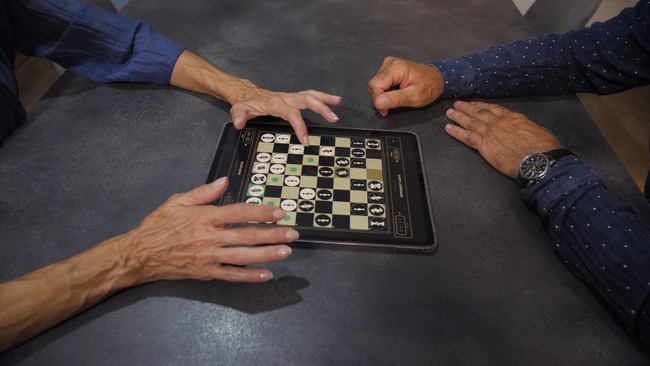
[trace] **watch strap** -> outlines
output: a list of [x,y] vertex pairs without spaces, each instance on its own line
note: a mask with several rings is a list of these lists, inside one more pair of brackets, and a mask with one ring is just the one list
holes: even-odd
[[565,156],[570,155],[575,155],[574,153],[569,150],[565,149],[555,149],[544,153],[549,159],[550,166],[552,166],[560,159]]

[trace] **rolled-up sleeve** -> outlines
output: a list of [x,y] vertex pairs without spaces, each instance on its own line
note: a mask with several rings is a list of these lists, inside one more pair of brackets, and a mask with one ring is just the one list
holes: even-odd
[[47,58],[74,72],[99,82],[137,82],[157,84],[169,84],[173,68],[184,47],[156,32],[145,22],[130,19],[76,0],[8,0],[7,5],[11,17],[16,49],[25,54]]

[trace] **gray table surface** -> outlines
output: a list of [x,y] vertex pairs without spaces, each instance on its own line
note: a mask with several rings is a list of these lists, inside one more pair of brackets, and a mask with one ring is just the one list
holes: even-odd
[[[470,0],[340,1],[336,0],[302,1],[132,0],[122,13],[147,20],[156,29],[227,70],[272,90],[295,91],[312,88],[342,95],[344,103],[335,109],[342,126],[407,130],[421,136],[440,249],[435,255],[396,254],[391,252],[296,249],[290,259],[270,265],[277,279],[263,284],[186,281],[152,283],[124,291],[1,356],[0,364],[47,365],[349,364],[360,365],[505,364],[528,365],[641,365],[649,362],[587,287],[573,277],[558,259],[536,214],[522,203],[516,184],[490,168],[478,154],[444,134],[448,99],[418,110],[398,110],[383,118],[372,108],[366,85],[387,54],[424,62],[449,57],[533,34],[510,0]],[[175,88],[126,84],[100,85],[67,73],[29,115],[28,122],[0,148],[0,280],[7,280],[79,252],[107,238],[129,230],[173,193],[189,190],[205,181],[222,126],[229,119],[228,104]],[[613,192],[649,217],[649,207],[575,96],[494,100],[545,125],[600,172]],[[312,123],[326,123],[312,113],[304,114]]]

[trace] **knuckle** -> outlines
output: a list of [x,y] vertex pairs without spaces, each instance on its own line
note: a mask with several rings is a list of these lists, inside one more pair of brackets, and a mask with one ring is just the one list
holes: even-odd
[[500,105],[493,105],[493,107],[496,111],[500,113],[505,113],[510,111],[504,107]]
[[471,117],[467,116],[469,117],[466,117],[465,122],[470,130],[473,130],[477,128],[478,122],[476,118]]
[[237,282],[239,279],[239,277],[235,272],[226,270],[221,276],[221,279],[230,282]]
[[420,94],[413,99],[413,107],[420,108],[418,107],[422,107],[428,104],[426,98]]
[[240,220],[244,218],[247,218],[249,214],[248,206],[247,204],[237,203],[239,204],[234,204],[229,206],[229,212],[230,216],[238,220]]
[[230,257],[229,261],[233,263],[234,264],[244,264],[248,258],[247,257],[242,251],[238,250],[234,250],[230,256]]
[[408,99],[404,93],[395,93],[394,95],[394,99],[397,105],[402,106],[407,104],[408,100]]
[[[515,126],[520,125],[520,126],[525,124],[527,123],[527,119],[522,115],[518,114],[520,115],[514,115],[510,118],[506,120],[510,122],[510,124],[511,124]],[[499,120],[502,121],[503,121],[503,119]]]
[[466,140],[468,145],[472,147],[475,147],[479,145],[480,141],[479,136],[478,136],[475,134],[468,134]]
[[398,59],[397,58],[393,56],[387,56],[386,58],[385,56],[383,63],[386,64],[394,62],[394,61]]
[[241,243],[249,244],[253,244],[257,243],[258,237],[257,229],[256,231],[254,228],[250,228],[242,230],[238,233],[238,242]]
[[474,113],[479,117],[487,117],[492,114],[491,113],[489,110],[480,108]]
[[276,230],[272,235],[268,235],[275,241],[272,242],[277,243],[284,243],[288,242],[286,235],[284,230]]
[[287,112],[287,116],[288,116],[290,120],[295,120],[296,122],[300,122],[301,114],[300,110],[296,108],[292,108]]
[[172,200],[176,200],[182,197],[183,197],[183,193],[178,193],[171,195],[169,199]]
[[183,198],[183,193],[177,193],[172,195],[167,199],[166,203],[167,202],[168,203],[177,201]]
[[303,98],[303,102],[308,105],[311,106],[319,105],[321,102],[318,98],[312,95],[304,95]]

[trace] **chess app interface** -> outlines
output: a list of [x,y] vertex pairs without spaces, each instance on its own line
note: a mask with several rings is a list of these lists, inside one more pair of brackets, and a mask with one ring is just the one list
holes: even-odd
[[216,204],[221,205],[240,202],[256,205],[270,205],[279,207],[287,213],[279,222],[254,224],[294,226],[301,233],[301,241],[308,242],[388,246],[392,245],[430,249],[435,241],[430,213],[426,191],[422,192],[422,172],[414,172],[413,166],[420,164],[407,159],[413,152],[413,136],[407,133],[333,128],[310,128],[309,146],[302,145],[289,126],[263,123],[250,123],[243,129],[238,131],[230,124],[226,125],[208,181],[227,175],[230,181],[229,189]]

